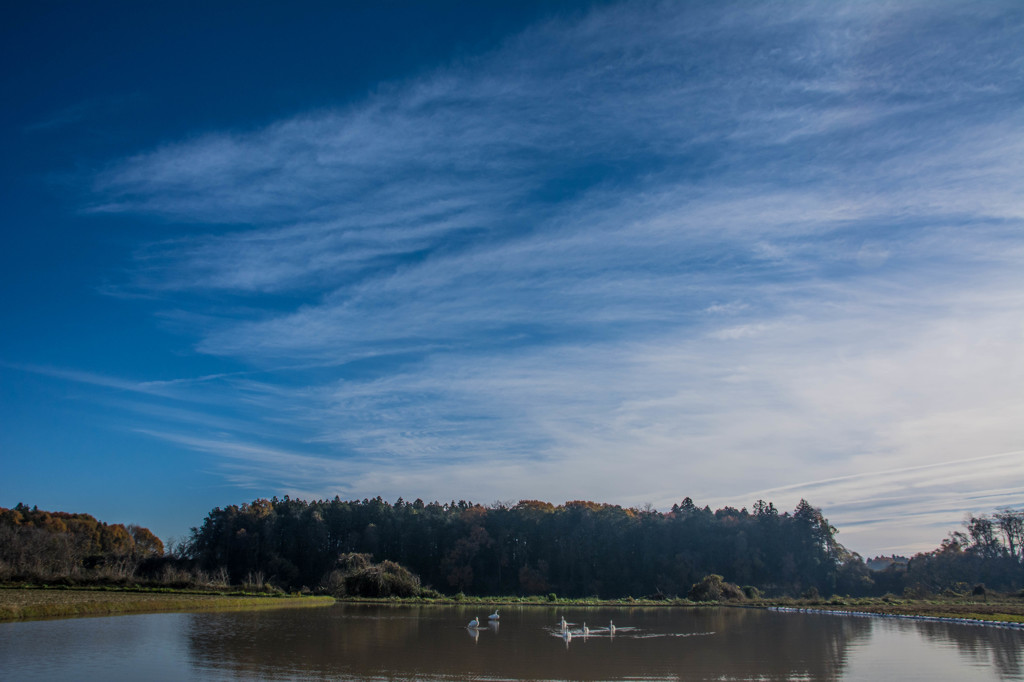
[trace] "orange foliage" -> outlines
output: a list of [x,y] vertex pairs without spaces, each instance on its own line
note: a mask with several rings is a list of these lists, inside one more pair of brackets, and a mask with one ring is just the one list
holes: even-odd
[[468,508],[462,512],[461,517],[462,520],[467,523],[474,523],[482,521],[487,516],[487,509],[480,505],[475,505]]
[[554,512],[555,508],[551,503],[538,500],[520,500],[514,509],[521,510],[534,510],[547,513]]
[[576,509],[594,512],[598,512],[605,508],[608,505],[605,505],[590,501],[575,500],[573,501],[567,501],[564,506],[565,509]]
[[[121,524],[107,524],[86,513],[51,512],[19,505],[13,509],[0,508],[0,525],[14,527],[35,528],[57,535],[67,535],[74,538],[76,544],[85,554],[127,556],[137,551],[141,554],[163,554],[163,543],[147,529],[135,526],[127,528]],[[135,548],[139,537],[144,547]]]

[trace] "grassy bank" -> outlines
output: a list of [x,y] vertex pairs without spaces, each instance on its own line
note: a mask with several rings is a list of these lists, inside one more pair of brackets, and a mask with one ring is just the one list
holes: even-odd
[[272,596],[235,593],[201,593],[165,590],[60,589],[56,588],[0,588],[0,621],[61,617],[93,616],[157,612],[311,607],[331,605],[336,601],[332,597],[286,596]]
[[[1024,597],[1005,595],[991,595],[983,599],[968,597],[945,597],[932,599],[858,598],[751,600],[727,602],[695,602],[685,599],[637,599],[559,598],[551,596],[514,597],[472,597],[459,595],[448,597],[380,598],[341,598],[340,602],[391,605],[456,605],[490,607],[515,606],[555,606],[561,608],[614,607],[701,608],[726,606],[752,608],[784,607],[949,618],[966,618],[979,620],[1024,623]],[[22,588],[0,588],[0,621],[52,617],[67,617],[174,611],[193,611],[324,606],[335,603],[335,598],[324,596],[289,596],[281,594],[260,595],[240,592],[201,592],[161,589]]]
[[1024,599],[1009,597],[1003,597],[984,601],[965,598],[919,599],[886,599],[882,598],[842,600],[836,602],[796,603],[779,604],[790,607],[850,611],[907,616],[922,616],[938,618],[965,618],[977,620],[1024,623]]

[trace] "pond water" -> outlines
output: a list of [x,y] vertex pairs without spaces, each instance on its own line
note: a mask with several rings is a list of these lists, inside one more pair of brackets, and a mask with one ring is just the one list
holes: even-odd
[[[0,624],[0,678],[7,680],[367,680],[871,680],[1024,680],[1024,631],[959,624],[728,608],[715,609],[506,607],[500,609],[500,624],[487,625],[487,610],[477,608],[337,605],[319,608],[180,614],[157,614]],[[468,631],[466,623],[479,616],[485,628]],[[564,638],[558,625],[564,615],[572,638]]]

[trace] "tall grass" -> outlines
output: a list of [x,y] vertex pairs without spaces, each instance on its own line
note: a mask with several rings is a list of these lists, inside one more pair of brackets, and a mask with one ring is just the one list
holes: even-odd
[[269,596],[208,594],[173,592],[68,589],[64,588],[0,588],[0,620],[13,620],[56,617],[91,616],[149,612],[226,610],[241,609],[326,606],[335,603],[332,597],[290,597],[274,598]]

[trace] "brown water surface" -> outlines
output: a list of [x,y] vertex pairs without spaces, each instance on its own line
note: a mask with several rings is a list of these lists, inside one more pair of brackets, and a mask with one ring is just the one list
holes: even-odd
[[[959,624],[777,612],[737,608],[705,609],[639,608],[633,609],[502,607],[500,621],[488,623],[488,611],[479,608],[338,605],[319,609],[185,614],[160,614],[0,624],[0,678],[7,680],[365,680],[872,680],[1024,680],[1024,632]],[[479,615],[484,628],[468,630],[466,624]],[[563,636],[558,623],[565,616],[571,636]]]

